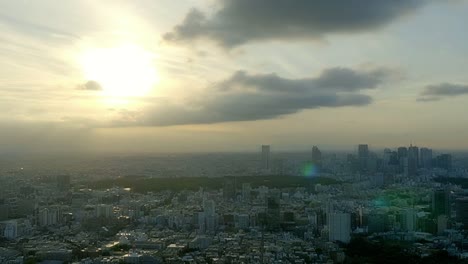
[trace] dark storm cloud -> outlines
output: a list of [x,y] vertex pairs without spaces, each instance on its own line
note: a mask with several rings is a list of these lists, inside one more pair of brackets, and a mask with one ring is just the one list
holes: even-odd
[[344,68],[334,68],[323,71],[317,78],[293,79],[283,78],[275,74],[252,74],[242,71],[235,72],[231,77],[208,88],[205,94],[195,98],[184,105],[179,105],[168,102],[160,102],[153,107],[141,113],[134,113],[130,116],[123,117],[116,125],[137,126],[162,126],[188,124],[203,124],[223,122],[260,120],[277,118],[286,115],[296,113],[302,110],[324,107],[363,106],[370,104],[373,100],[369,95],[361,94],[361,90],[372,89],[383,83],[387,76],[392,73],[388,70],[381,69],[370,71],[356,71]]
[[170,32],[165,34],[164,38],[169,41],[178,41],[193,40],[199,38],[210,38],[225,47],[232,47],[252,41],[275,39],[308,38],[320,38],[329,33],[349,33],[373,30],[384,26],[404,15],[411,13],[424,5],[429,0],[312,0],[222,0],[220,9],[209,17],[198,9],[192,9],[186,16],[183,21]]
[[83,84],[78,86],[77,89],[82,90],[94,91],[98,91],[102,90],[102,87],[98,82],[91,80]]
[[430,85],[426,86],[424,90],[421,94],[422,98],[418,98],[418,101],[428,102],[429,101],[437,101],[442,99],[446,97],[453,97],[460,96],[468,94],[468,85],[462,84],[444,83],[434,85]]

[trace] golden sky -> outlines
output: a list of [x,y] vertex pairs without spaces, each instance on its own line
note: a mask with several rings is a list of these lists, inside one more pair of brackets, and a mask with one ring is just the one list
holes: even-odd
[[163,0],[109,1],[74,0],[12,1],[0,0],[0,151],[106,151],[131,152],[237,151],[256,150],[260,144],[270,144],[279,150],[308,150],[313,144],[331,149],[350,149],[356,144],[367,143],[376,148],[413,144],[442,149],[467,149],[468,119],[468,77],[467,73],[468,38],[466,34],[468,1],[444,1],[416,0],[398,1],[376,0],[341,1],[335,0],[300,1],[272,0],[191,0],[183,1]]

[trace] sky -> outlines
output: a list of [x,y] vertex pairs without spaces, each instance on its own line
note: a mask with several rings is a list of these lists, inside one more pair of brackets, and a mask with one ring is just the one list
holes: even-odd
[[367,143],[374,149],[412,144],[439,149],[463,150],[468,148],[468,116],[466,112],[468,101],[468,37],[466,33],[468,1],[460,0],[437,1],[433,0],[190,0],[181,1],[165,0],[68,0],[16,1],[0,0],[0,152],[168,152],[257,151],[262,144],[271,144],[273,151],[308,150],[314,145],[327,149],[351,149],[358,144]]

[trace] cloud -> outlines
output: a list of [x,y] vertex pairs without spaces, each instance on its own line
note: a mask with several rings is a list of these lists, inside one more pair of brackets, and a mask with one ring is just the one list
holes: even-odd
[[102,86],[97,82],[92,80],[90,80],[85,83],[78,86],[77,89],[80,90],[97,91],[98,91],[102,90]]
[[345,68],[332,68],[323,71],[319,76],[314,78],[294,79],[283,78],[275,74],[252,74],[242,71],[235,72],[232,76],[207,88],[203,94],[188,101],[184,104],[176,104],[169,101],[161,101],[144,111],[122,115],[121,120],[115,122],[115,126],[162,126],[192,124],[204,124],[224,122],[261,120],[272,119],[291,114],[307,109],[326,107],[364,106],[373,102],[370,96],[361,93],[362,90],[373,89],[382,84],[392,72],[383,68],[370,71],[357,71]]
[[464,84],[442,83],[439,84],[426,86],[421,94],[421,97],[417,99],[417,101],[426,102],[433,101],[437,101],[442,99],[445,97],[453,97],[460,96],[468,94],[468,85]]
[[333,0],[249,0],[222,0],[220,9],[210,16],[195,8],[186,15],[183,21],[172,30],[164,35],[164,39],[170,41],[189,41],[201,38],[211,39],[223,46],[229,48],[244,44],[248,42],[255,41],[283,39],[299,39],[306,38],[319,39],[330,33],[346,33],[363,32],[378,29],[403,16],[412,13],[428,2],[428,0],[355,0],[351,1]]

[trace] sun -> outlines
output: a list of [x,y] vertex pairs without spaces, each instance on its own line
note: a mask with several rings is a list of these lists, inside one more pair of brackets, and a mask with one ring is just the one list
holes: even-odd
[[83,53],[80,58],[83,74],[85,79],[98,82],[102,88],[102,92],[105,96],[112,97],[137,97],[147,95],[158,82],[159,78],[155,64],[155,54],[149,52],[137,45],[131,44],[127,44],[109,48],[92,48]]

